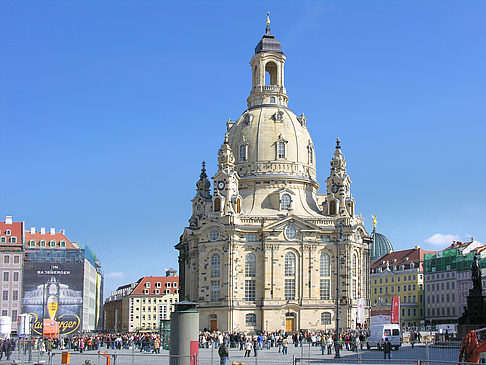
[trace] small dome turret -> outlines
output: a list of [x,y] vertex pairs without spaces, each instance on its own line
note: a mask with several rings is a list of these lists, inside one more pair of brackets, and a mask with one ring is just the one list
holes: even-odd
[[371,262],[375,261],[380,258],[389,253],[394,251],[391,243],[386,236],[373,230],[372,235],[373,240],[370,246],[371,256]]

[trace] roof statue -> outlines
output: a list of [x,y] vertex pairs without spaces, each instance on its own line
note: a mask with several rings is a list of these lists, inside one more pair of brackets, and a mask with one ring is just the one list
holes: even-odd
[[377,230],[376,229],[377,219],[377,215],[373,216],[372,215],[373,225],[373,231]]
[[268,28],[270,25],[270,20],[269,16],[270,12],[267,12],[267,16],[266,25]]

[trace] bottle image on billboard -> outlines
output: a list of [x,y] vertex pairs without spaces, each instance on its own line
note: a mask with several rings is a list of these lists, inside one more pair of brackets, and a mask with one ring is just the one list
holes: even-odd
[[55,320],[55,317],[59,307],[59,300],[58,295],[59,291],[58,282],[54,279],[56,278],[52,278],[50,282],[47,286],[47,295],[48,293],[47,302],[47,309],[49,317],[51,320]]

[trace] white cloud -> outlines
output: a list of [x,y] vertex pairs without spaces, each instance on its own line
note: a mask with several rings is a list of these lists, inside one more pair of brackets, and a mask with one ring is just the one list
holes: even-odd
[[435,234],[424,241],[426,243],[437,245],[447,244],[451,244],[453,240],[454,241],[457,241],[461,239],[459,235],[437,233]]
[[105,278],[112,279],[124,279],[126,277],[125,273],[121,272],[113,272],[105,274]]

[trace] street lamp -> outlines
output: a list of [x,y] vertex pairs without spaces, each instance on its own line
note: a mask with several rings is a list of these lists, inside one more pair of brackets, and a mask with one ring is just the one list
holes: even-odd
[[336,322],[335,335],[336,333],[335,340],[335,358],[341,358],[340,354],[339,343],[339,302],[340,284],[339,286],[340,280],[340,244],[342,240],[343,236],[343,224],[340,219],[337,223],[337,235],[336,244],[337,248],[336,261],[337,262],[336,269],[336,319],[335,324]]

